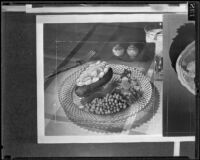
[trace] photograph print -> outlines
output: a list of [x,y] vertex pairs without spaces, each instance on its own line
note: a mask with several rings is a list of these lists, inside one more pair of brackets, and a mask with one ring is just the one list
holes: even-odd
[[[155,135],[162,136],[162,112],[163,78],[163,26],[162,15],[144,15],[141,17],[136,14],[134,15],[128,15],[124,22],[122,14],[117,17],[110,15],[88,17],[81,15],[77,18],[72,19],[73,15],[63,16],[59,15],[55,16],[37,16],[37,63],[38,83],[38,124],[38,137],[39,142],[49,142],[43,137],[64,137],[62,143],[67,142],[66,137],[75,136],[103,136],[107,135],[124,136],[144,136]],[[73,141],[79,141],[76,137]],[[51,138],[50,142],[55,142]]]

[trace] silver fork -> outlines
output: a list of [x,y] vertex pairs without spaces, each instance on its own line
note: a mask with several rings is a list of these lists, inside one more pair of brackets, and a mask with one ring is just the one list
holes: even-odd
[[90,50],[85,57],[84,60],[75,61],[74,63],[76,63],[69,66],[67,66],[55,71],[54,72],[49,74],[50,75],[45,76],[45,81],[46,81],[50,78],[58,74],[71,68],[73,68],[79,65],[89,61],[91,58],[95,56],[97,52],[94,50]]

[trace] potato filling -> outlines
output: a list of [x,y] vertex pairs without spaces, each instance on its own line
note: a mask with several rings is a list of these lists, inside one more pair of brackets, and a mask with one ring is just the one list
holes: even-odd
[[103,62],[99,61],[95,62],[97,63],[90,64],[81,74],[80,77],[76,80],[77,86],[80,86],[89,85],[96,82],[101,78],[107,73],[109,69],[109,65],[104,61]]

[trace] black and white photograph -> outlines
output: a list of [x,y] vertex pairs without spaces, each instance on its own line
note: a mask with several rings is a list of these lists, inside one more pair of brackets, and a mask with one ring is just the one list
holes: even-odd
[[122,157],[126,156],[141,157],[162,156],[184,156],[193,158],[198,156],[197,150],[198,116],[197,99],[199,95],[198,86],[198,72],[199,33],[197,20],[193,17],[191,7],[198,3],[156,4],[73,4],[52,3],[46,4],[42,2],[37,4],[29,2],[31,4],[5,3],[2,8],[2,54],[2,88],[3,152],[4,158],[15,157],[45,157],[69,157],[84,156],[88,157],[117,156]]
[[[163,28],[162,15],[140,15],[136,14],[128,17],[127,22],[119,22],[123,19],[123,15],[114,16],[112,15],[87,17],[87,16],[74,18],[73,22],[68,21],[75,16],[56,16],[52,17],[38,16],[37,23],[38,27],[37,34],[39,43],[37,47],[43,47],[38,49],[38,56],[43,62],[44,74],[44,89],[40,88],[44,93],[44,106],[39,106],[39,110],[44,107],[44,122],[38,121],[39,125],[44,123],[43,130],[44,136],[72,136],[76,135],[80,136],[97,135],[134,135],[139,136],[155,135],[162,136],[162,105],[163,71],[163,58],[162,54],[163,34]],[[80,19],[84,20],[84,23],[79,23]],[[44,23],[49,20],[51,23]],[[41,25],[41,20],[45,21]]]

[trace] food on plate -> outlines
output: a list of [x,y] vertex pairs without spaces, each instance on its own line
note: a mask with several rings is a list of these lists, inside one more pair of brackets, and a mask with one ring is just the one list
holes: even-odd
[[85,104],[85,110],[95,114],[103,115],[107,115],[112,114],[118,112],[119,112],[124,109],[128,107],[128,104],[126,98],[125,98],[119,93],[114,93],[114,92],[110,94],[108,93],[103,97],[99,97],[95,98],[90,102]]
[[121,92],[123,96],[124,96],[128,99],[128,103],[131,104],[137,101],[142,95],[143,94],[141,86],[138,80],[133,78],[131,78],[131,71],[125,69],[124,73],[121,76],[121,80],[120,85],[114,89],[119,91],[117,92]]
[[187,87],[191,88],[188,90],[190,90],[194,93],[195,88],[195,84],[194,80],[195,76],[195,61],[190,61],[189,63],[185,62],[184,66],[179,67],[181,68],[182,76],[182,83],[184,83]]
[[[102,92],[100,91],[94,91],[93,94],[88,97],[83,99],[82,103],[85,107],[80,109],[84,109],[85,111],[100,115],[107,115],[116,113],[121,111],[127,108],[132,104],[136,102],[142,95],[142,89],[140,84],[137,79],[133,79],[131,76],[131,71],[125,69],[118,80],[110,83]],[[114,89],[108,89],[109,87]]]
[[[92,61],[76,67],[67,71],[63,76],[62,80],[58,83],[58,99],[60,104],[64,111],[67,118],[75,124],[81,127],[95,131],[117,132],[124,128],[124,123],[130,116],[137,115],[136,119],[134,119],[134,128],[138,123],[143,123],[143,119],[145,119],[146,112],[151,102],[153,91],[154,91],[150,82],[137,68],[129,67],[124,65],[113,63],[109,63],[109,67],[111,67],[113,71],[112,79],[103,86],[98,89],[92,91],[89,96],[83,97],[79,97],[75,92],[75,88],[77,84],[76,80],[80,77],[80,74],[88,68],[90,64],[95,63]],[[142,97],[136,99],[134,103],[129,103],[129,100],[119,92],[115,91],[116,87],[120,85],[122,81],[127,81],[127,78],[123,78],[123,80],[120,77],[126,70],[131,73],[126,76],[130,76],[131,80],[136,80],[140,86],[139,86],[142,90]],[[90,110],[91,106],[86,107],[87,103],[92,103],[92,101],[98,101],[98,100],[103,101],[103,100],[106,95],[111,102],[107,102],[108,105],[104,105],[105,107],[101,109],[101,104],[99,108],[98,105],[102,102],[97,102],[94,106],[97,111],[93,113]],[[83,102],[86,103],[82,103],[83,98],[88,100]],[[98,112],[103,109],[106,111],[98,113]],[[116,103],[116,105],[112,105],[112,103]],[[96,98],[97,100],[93,100]],[[116,107],[118,104],[118,108]],[[142,122],[138,121],[142,120]],[[96,94],[101,93],[103,94]]]
[[122,56],[124,53],[124,48],[119,44],[118,44],[114,46],[112,50],[114,55],[117,56]]
[[127,50],[127,54],[128,54],[130,58],[134,58],[138,55],[139,51],[137,47],[134,45],[132,44],[128,46]]
[[188,45],[180,54],[177,60],[176,65],[176,69],[178,77],[179,80],[182,85],[188,89],[191,93],[195,95],[196,94],[195,91],[195,41],[194,41]]
[[187,68],[186,68],[188,76],[190,76],[192,78],[196,77],[195,76],[195,61],[192,61],[187,64]]
[[76,81],[75,93],[80,97],[88,96],[91,93],[98,89],[98,88],[103,86],[110,81],[113,75],[113,71],[111,67],[104,61],[98,61],[96,62],[91,64],[84,70]]

